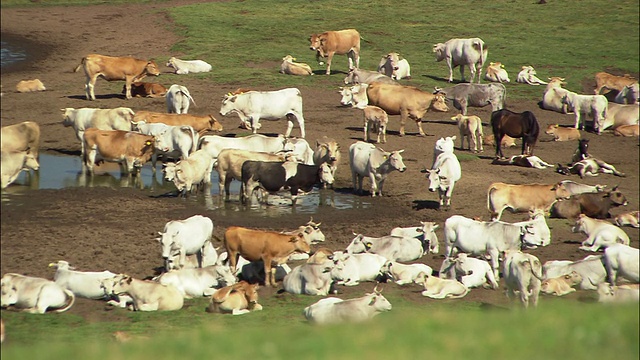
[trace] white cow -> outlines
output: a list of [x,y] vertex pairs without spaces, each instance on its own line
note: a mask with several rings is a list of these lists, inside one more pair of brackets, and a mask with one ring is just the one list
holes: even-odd
[[27,312],[44,314],[49,309],[59,312],[67,311],[75,303],[75,296],[72,292],[49,280],[35,277],[31,277],[13,273],[9,273],[4,275],[0,281],[1,295],[0,306],[4,308],[12,305]]
[[186,196],[189,191],[193,192],[197,185],[203,183],[208,190],[211,180],[211,173],[213,169],[214,160],[206,149],[201,149],[194,152],[186,159],[182,160],[175,164],[169,162],[165,166],[165,177],[167,180],[171,179],[178,190]]
[[344,79],[344,84],[361,84],[365,85],[370,84],[374,82],[378,82],[388,84],[399,84],[394,80],[390,78],[392,77],[380,73],[376,71],[373,71],[356,68],[352,68]]
[[192,127],[187,125],[179,126],[171,126],[161,123],[155,123],[147,124],[144,120],[134,124],[135,129],[139,132],[146,135],[153,135],[155,138],[155,151],[152,157],[152,172],[155,173],[158,155],[163,155],[164,158],[178,158],[182,160],[187,159],[189,155],[197,150],[199,135]]
[[478,74],[478,83],[480,83],[481,74],[483,65],[487,57],[488,51],[484,45],[484,41],[479,38],[471,38],[467,39],[451,39],[444,43],[438,43],[433,46],[433,51],[436,55],[436,61],[439,62],[445,60],[449,69],[449,74],[448,81],[453,82],[453,69],[459,65],[462,81],[464,81],[464,67],[468,65],[471,75],[470,83],[473,83],[476,73]]
[[275,153],[282,151],[284,148],[287,140],[282,134],[275,137],[271,137],[259,134],[253,134],[248,136],[239,138],[214,135],[206,135],[201,137],[199,149],[205,149],[216,160],[220,152],[225,149],[236,149],[260,152]]
[[469,288],[460,282],[454,279],[443,279],[424,273],[420,273],[415,282],[422,285],[425,289],[421,294],[423,296],[435,299],[441,299],[448,298],[455,299],[464,297],[469,292]]
[[165,95],[166,99],[167,113],[183,114],[187,114],[191,101],[197,106],[188,89],[184,86],[176,84],[172,84]]
[[174,68],[176,74],[181,74],[196,73],[207,72],[211,71],[212,67],[211,65],[202,60],[183,60],[173,57],[171,57],[167,62],[166,66]]
[[[488,283],[494,290],[499,288],[498,284],[491,267],[487,261],[471,257],[470,257],[465,253],[458,253],[456,257],[457,258],[449,259],[449,266],[439,273],[442,278],[444,273],[445,278],[450,278],[458,280],[468,288],[485,287]],[[443,267],[445,263],[443,260]]]
[[187,268],[172,270],[153,279],[162,285],[172,285],[180,291],[185,298],[192,298],[212,295],[219,288],[235,284],[237,280],[227,265],[218,264],[205,267],[192,269]]
[[311,68],[308,64],[304,63],[297,63],[293,61],[297,60],[289,54],[282,59],[283,61],[281,65],[280,73],[285,74],[305,76],[308,75],[313,75]]
[[603,185],[597,184],[593,186],[585,184],[578,183],[570,180],[563,180],[561,182],[568,192],[572,195],[576,195],[584,193],[596,193],[605,191],[607,185]]
[[640,283],[640,250],[623,244],[616,244],[608,247],[604,250],[603,262],[604,262],[607,273],[608,280],[611,285],[615,285],[618,275],[634,283]]
[[133,304],[129,309],[133,311],[169,311],[180,310],[185,302],[182,294],[178,289],[171,285],[163,285],[153,281],[145,281],[133,278],[125,274],[118,274],[112,281],[112,285],[110,287],[112,295],[119,295],[126,294],[130,296]]
[[331,286],[334,281],[340,281],[344,280],[343,272],[344,270],[344,263],[338,260],[327,260],[321,264],[307,263],[297,266],[290,271],[284,278],[282,283],[285,291],[294,294],[319,295],[327,295],[330,291]]
[[294,126],[293,119],[296,119],[300,128],[302,138],[305,138],[305,129],[302,102],[302,96],[300,90],[296,88],[287,88],[282,90],[272,91],[250,91],[235,95],[229,94],[225,95],[223,99],[220,111],[221,115],[225,116],[232,113],[238,114],[242,122],[247,128],[252,129],[255,135],[260,127],[259,121],[262,119],[269,120],[277,120],[281,118],[286,117],[288,121],[288,127],[284,137],[289,137]]
[[575,112],[575,123],[574,128],[584,130],[585,121],[585,117],[588,113],[593,117],[594,121],[593,129],[599,134],[604,128],[604,121],[607,117],[608,101],[604,95],[583,95],[568,91],[562,99],[563,103],[567,105],[567,110]]
[[[427,169],[429,184],[429,191],[432,192],[438,191],[440,207],[444,207],[446,209],[450,208],[450,203],[452,194],[456,181],[460,180],[461,176],[461,166],[455,154],[451,151],[444,151],[438,155],[433,164],[431,169]],[[451,141],[455,141],[456,136],[451,137]]]
[[62,124],[66,127],[71,126],[74,130],[78,139],[81,143],[81,152],[84,157],[85,150],[83,138],[84,132],[87,128],[96,128],[100,130],[115,130],[132,131],[131,121],[133,120],[134,112],[131,108],[119,107],[119,108],[109,109],[85,108],[76,109],[72,108],[67,108],[61,109],[63,116],[63,120]]
[[570,91],[563,88],[562,89],[562,85],[566,85],[565,79],[558,77],[551,77],[549,82],[543,94],[542,105],[544,109],[550,110],[566,114],[567,112],[567,106],[563,101],[564,96]]
[[543,277],[546,279],[554,278],[569,274],[574,271],[580,275],[582,279],[579,288],[585,290],[597,290],[598,285],[606,280],[606,270],[603,261],[603,255],[590,255],[582,259],[577,261],[559,260],[553,260],[545,262],[543,266]]
[[49,264],[49,267],[53,267],[57,269],[54,275],[54,282],[59,285],[73,292],[76,296],[91,299],[103,299],[105,296],[104,290],[101,286],[101,280],[106,279],[111,279],[117,275],[109,271],[93,272],[89,272],[75,271],[75,268],[70,266],[67,261],[57,261],[59,262]]
[[158,232],[161,237],[156,239],[162,245],[162,256],[165,261],[165,268],[170,271],[168,262],[169,258],[175,254],[179,254],[179,260],[176,268],[183,268],[185,264],[187,255],[195,254],[199,252],[203,254],[203,249],[207,242],[210,242],[212,236],[214,225],[210,218],[199,215],[195,215],[183,220],[173,220],[166,223],[163,232]]
[[376,281],[380,275],[382,266],[388,261],[386,258],[380,255],[372,253],[368,253],[350,254],[346,252],[334,252],[333,259],[336,260],[342,261],[344,265],[342,276],[344,280],[336,283],[348,286],[355,286],[364,281]]
[[432,268],[425,264],[418,263],[410,264],[404,264],[393,261],[387,261],[380,270],[381,274],[385,275],[394,281],[399,285],[403,285],[413,283],[416,281],[421,273],[429,275],[432,275],[433,271]]
[[640,288],[638,284],[627,285],[613,286],[604,283],[599,285],[598,290],[598,302],[605,303],[612,303],[616,304],[623,303],[640,302]]
[[581,232],[587,235],[587,239],[585,239],[580,247],[581,250],[597,252],[601,247],[607,247],[613,244],[619,243],[629,245],[630,240],[628,236],[623,230],[607,221],[591,218],[584,214],[580,214],[575,224],[572,228],[572,232]]
[[606,119],[605,119],[601,129],[602,130],[609,128],[615,129],[621,126],[626,125],[634,125],[638,124],[640,117],[640,107],[637,105],[626,105],[609,102]]
[[504,65],[500,62],[491,62],[487,68],[485,75],[485,79],[492,82],[497,82],[502,83],[504,82],[509,83],[510,81],[507,71],[504,69]]
[[[290,155],[292,160],[298,161],[303,164],[314,165],[314,155],[314,151],[309,144],[305,139],[301,138],[290,137],[285,141],[283,152]],[[320,164],[315,164],[316,165],[322,165]]]
[[[205,267],[222,263],[226,258],[227,254],[225,251],[219,255],[211,242],[207,242],[204,247],[202,254],[198,253],[186,256],[185,262],[183,268],[191,268],[189,269]],[[180,254],[175,253],[166,261],[168,262],[166,270],[170,271],[177,268],[180,258]]]
[[638,105],[638,101],[640,97],[640,86],[638,82],[636,82],[633,84],[627,85],[618,93],[614,99],[614,102],[622,104],[629,104]]
[[358,233],[346,249],[347,253],[356,254],[366,252],[377,254],[382,256],[389,260],[394,261],[406,262],[415,260],[423,256],[424,250],[422,241],[413,237],[407,237],[385,236],[378,238],[368,237]]
[[39,170],[39,164],[34,154],[28,148],[28,151],[1,151],[0,156],[0,182],[2,190],[15,181],[23,170],[27,170],[31,169],[35,170]]
[[520,292],[520,299],[526,309],[531,301],[533,307],[537,306],[538,299],[541,286],[542,276],[542,266],[538,258],[533,255],[521,252],[520,250],[508,250],[505,252],[504,267],[504,277],[507,290],[507,294],[510,298],[514,296],[516,292]]
[[404,227],[406,228],[397,227],[391,230],[390,235],[396,237],[416,238],[421,241],[423,249],[423,256],[429,253],[436,254],[439,252],[439,245],[437,236],[435,232],[439,225],[434,222],[423,222],[421,221],[419,226],[415,227]]
[[531,85],[535,85],[548,84],[540,79],[535,75],[537,74],[535,70],[532,66],[522,66],[522,70],[518,73],[517,82],[519,83],[523,83]]
[[469,116],[458,114],[450,119],[456,121],[460,132],[460,137],[461,141],[459,149],[464,150],[464,143],[465,135],[467,138],[468,149],[471,150],[471,142],[473,139],[473,150],[476,154],[478,151],[478,144],[479,146],[479,151],[483,152],[483,131],[481,119],[477,116],[473,115]]
[[[371,184],[371,192],[373,198],[377,194],[382,196],[382,189],[387,176],[391,172],[395,170],[402,172],[406,170],[401,153],[405,150],[400,150],[391,152],[387,152],[370,144],[360,141],[350,145],[349,152],[353,186],[354,192],[358,192],[362,193],[362,183],[364,177],[369,177]],[[356,179],[358,183],[358,187],[356,187]]]
[[405,79],[403,78],[409,79],[411,78],[410,71],[410,66],[407,60],[403,58],[401,59],[399,53],[392,52],[382,57],[382,58],[378,66],[378,72],[383,74],[395,80]]
[[375,288],[373,293],[367,294],[363,297],[345,300],[333,297],[322,299],[315,303],[305,308],[303,313],[308,321],[317,324],[334,324],[348,322],[354,323],[368,320],[380,313],[391,310],[392,306],[386,298]]

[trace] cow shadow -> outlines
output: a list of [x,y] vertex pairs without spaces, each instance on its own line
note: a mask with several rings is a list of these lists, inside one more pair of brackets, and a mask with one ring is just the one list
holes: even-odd
[[[121,94],[104,94],[102,95],[96,95],[96,100],[101,99],[126,99],[126,96]],[[72,99],[82,100],[86,100],[86,96],[84,95],[69,95],[71,96],[67,96],[67,98]]]
[[439,210],[440,206],[439,201],[429,200],[414,200],[413,202],[412,209],[417,210],[430,209]]
[[[314,70],[311,72],[315,75],[325,75],[326,73],[326,68],[318,70]],[[335,75],[339,74],[348,75],[348,72],[347,72],[340,70],[331,70],[330,73],[330,75]],[[326,63],[325,65],[326,66]]]
[[76,156],[80,156],[82,155],[80,150],[72,150],[56,148],[50,148],[51,151],[64,155]]
[[431,75],[425,74],[427,75],[421,75],[424,77],[441,82],[443,82],[449,84],[454,84],[452,85],[463,83],[468,83],[468,81],[463,81],[454,79],[451,83],[449,83],[447,78]]

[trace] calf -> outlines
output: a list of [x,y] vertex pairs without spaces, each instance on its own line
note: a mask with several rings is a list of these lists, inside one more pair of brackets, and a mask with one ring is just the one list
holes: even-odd
[[100,280],[115,278],[116,274],[109,271],[95,272],[87,272],[75,271],[75,268],[70,266],[67,261],[57,261],[59,262],[49,264],[49,267],[53,267],[57,270],[54,276],[54,282],[59,285],[73,292],[76,296],[91,299],[101,299],[105,297],[104,289],[102,289]]
[[370,134],[372,131],[377,133],[377,138],[376,143],[380,143],[380,138],[382,133],[382,142],[386,144],[386,132],[389,119],[388,118],[388,114],[382,109],[376,106],[368,105],[363,109],[364,113],[364,141],[367,142],[371,140]]
[[509,250],[505,252],[504,269],[503,268],[505,283],[508,291],[507,293],[509,297],[513,297],[518,290],[520,294],[520,299],[525,308],[528,308],[530,301],[534,307],[537,306],[538,298],[540,290],[542,278],[542,267],[538,258],[533,255],[524,253],[519,250]]
[[603,219],[611,217],[610,208],[628,204],[626,198],[616,187],[608,191],[596,193],[585,193],[571,196],[568,200],[560,200],[553,204],[550,210],[550,216],[557,218],[577,218],[581,213],[592,218]]
[[601,247],[604,248],[617,243],[628,245],[630,241],[628,235],[620,228],[604,220],[593,219],[581,213],[572,229],[573,232],[581,232],[587,235],[587,239],[583,241],[580,249],[594,252],[598,251]]
[[464,297],[470,290],[464,285],[456,280],[450,279],[443,279],[424,273],[422,273],[417,276],[415,283],[423,285],[424,289],[421,294],[424,296],[436,299],[441,299],[448,298],[455,299]]
[[185,86],[175,84],[171,85],[166,94],[166,99],[167,113],[172,114],[172,113],[179,114],[187,114],[191,102],[196,105],[195,101],[190,94],[189,90]]
[[568,91],[562,99],[563,103],[567,105],[568,110],[575,112],[575,129],[579,129],[584,130],[584,125],[585,121],[584,116],[590,113],[594,120],[593,129],[599,134],[604,128],[604,121],[607,117],[608,100],[602,95],[581,95]]
[[471,116],[467,116],[459,114],[450,119],[456,121],[460,132],[460,136],[461,142],[460,149],[464,150],[464,139],[466,135],[469,150],[471,150],[471,142],[473,139],[473,150],[476,154],[478,151],[478,143],[480,148],[480,152],[484,151],[483,150],[483,132],[481,120],[478,116],[473,115]]
[[619,275],[620,276],[634,283],[640,283],[640,250],[624,244],[614,244],[607,247],[604,251],[603,261],[605,265],[608,280],[610,285],[614,286]]
[[410,65],[406,59],[401,59],[399,53],[392,52],[382,57],[382,58],[378,66],[378,71],[394,80],[399,80],[404,78],[409,79],[411,78],[410,71]]
[[615,219],[615,223],[620,227],[625,226],[630,226],[635,228],[639,228],[640,216],[640,211],[631,211],[633,212],[629,212],[618,215]]
[[582,283],[583,279],[581,275],[575,271],[570,272],[572,273],[561,276],[553,278],[548,278],[542,281],[540,291],[546,294],[558,296],[562,296],[577,291],[573,287]]
[[433,271],[432,268],[425,264],[418,263],[412,264],[404,264],[393,261],[386,261],[380,269],[380,273],[392,279],[397,285],[403,285],[413,283],[417,280],[420,274],[432,275]]
[[[449,278],[453,278],[459,281],[468,288],[483,287],[487,287],[488,283],[495,291],[499,288],[498,284],[490,265],[487,261],[471,257],[470,257],[465,253],[458,253],[456,258],[450,260],[451,264],[450,269]],[[443,277],[443,271],[440,272],[440,277]],[[450,276],[452,271],[455,276]]]
[[145,281],[133,278],[125,274],[119,274],[113,279],[112,284],[111,291],[113,295],[128,294],[132,299],[133,303],[129,310],[138,311],[171,311],[180,310],[183,306],[184,300],[182,294],[173,285],[164,285],[151,281]]
[[344,300],[338,298],[332,297],[322,299],[304,309],[304,314],[308,321],[317,324],[334,324],[346,322],[362,322],[372,318],[381,312],[390,311],[392,306],[376,287],[373,292],[359,298]]
[[[501,147],[505,148],[509,147],[513,147],[517,146],[515,139],[505,134],[501,142]],[[495,146],[495,139],[493,134],[489,134],[482,138],[484,140],[481,142],[485,145],[491,146]]]
[[308,64],[302,63],[297,63],[293,61],[297,60],[290,55],[287,55],[282,59],[283,61],[281,65],[280,73],[284,74],[305,76],[308,75],[313,75],[311,68]]
[[451,207],[450,203],[452,194],[456,181],[460,180],[461,176],[461,167],[456,155],[451,151],[447,151],[439,154],[434,162],[431,169],[427,170],[428,174],[429,186],[428,188],[430,192],[438,192],[440,208],[449,209]]
[[63,312],[69,310],[75,301],[75,295],[69,290],[65,289],[52,281],[41,278],[31,277],[13,273],[9,273],[4,275],[0,281],[1,294],[0,307],[5,308],[12,305],[27,312],[44,314],[48,310],[53,310],[56,312]]
[[545,132],[546,134],[554,136],[554,141],[566,141],[579,140],[581,137],[580,131],[578,129],[561,127],[557,124],[549,124]]
[[[161,84],[157,83],[137,82],[133,82],[131,85],[131,93],[132,97],[149,97],[154,98],[163,97],[167,94],[167,89]],[[124,85],[122,90],[122,94],[126,94],[126,85]]]
[[545,279],[556,278],[576,272],[581,276],[582,280],[579,285],[580,289],[587,290],[596,290],[598,285],[606,280],[606,270],[603,261],[603,255],[589,255],[583,259],[575,261],[561,260],[553,260],[545,262],[543,266],[543,275]]
[[250,284],[244,281],[240,281],[240,282],[230,286],[227,286],[219,290],[212,295],[210,303],[206,311],[211,312],[230,313],[234,315],[241,315],[253,311],[261,311],[263,306],[258,303],[258,284]]
[[46,89],[43,83],[38,79],[35,79],[31,80],[22,80],[16,84],[16,91],[20,93],[30,92],[45,91]]
[[614,75],[604,72],[597,72],[595,76],[596,87],[594,91],[595,95],[601,94],[603,89],[608,90],[616,90],[621,91],[625,86],[634,84],[638,82],[638,80],[628,75],[622,76],[618,76]]
[[99,154],[101,159],[105,161],[119,163],[121,167],[121,173],[126,174],[137,173],[142,166],[152,158],[155,150],[155,137],[128,131],[116,130],[99,130],[95,128],[89,128],[84,133],[83,139],[84,147],[87,151],[84,158],[84,163],[90,174],[93,175],[94,169],[93,169]]
[[522,66],[522,70],[518,73],[517,82],[519,83],[523,83],[531,85],[536,85],[547,84],[547,82],[542,81],[536,76],[537,72],[535,70],[532,66]]

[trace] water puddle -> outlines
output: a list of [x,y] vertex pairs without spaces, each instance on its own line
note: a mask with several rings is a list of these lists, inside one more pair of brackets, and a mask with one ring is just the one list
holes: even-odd
[[[20,205],[20,196],[30,191],[45,189],[60,189],[78,187],[109,187],[113,188],[128,187],[135,187],[149,192],[153,196],[175,196],[176,189],[173,183],[164,181],[162,177],[162,166],[158,162],[155,176],[149,163],[141,169],[140,178],[132,178],[120,175],[119,164],[105,163],[95,168],[95,176],[91,177],[81,172],[82,165],[80,157],[44,154],[40,154],[40,171],[36,173],[23,171],[15,182],[2,192],[2,205]],[[289,194],[285,192],[269,196],[269,205],[259,204],[254,200],[251,205],[242,205],[239,201],[240,182],[233,180],[230,187],[230,201],[226,201],[218,193],[218,172],[212,171],[212,185],[210,189],[206,189],[204,194],[200,193],[184,198],[176,197],[176,201],[187,201],[201,204],[209,210],[215,211],[222,215],[240,212],[244,212],[261,216],[279,216],[285,214],[307,213],[312,214],[317,212],[319,207],[329,207],[337,209],[363,209],[371,206],[368,197],[326,190],[315,189],[307,195],[298,197],[296,206],[292,206]]]

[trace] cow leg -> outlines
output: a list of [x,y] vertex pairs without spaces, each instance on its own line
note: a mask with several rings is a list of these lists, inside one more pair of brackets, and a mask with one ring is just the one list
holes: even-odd
[[[535,307],[537,307],[540,289],[541,287],[541,281],[537,279],[532,279],[531,288],[531,293],[530,293],[532,305]],[[570,292],[576,291],[572,287]]]
[[420,118],[418,118],[414,121],[416,121],[416,124],[419,131],[419,136],[425,136],[425,134],[422,127],[422,119]]
[[[377,185],[375,175],[372,173],[370,173],[369,176],[371,183],[371,191],[372,197],[375,197],[377,192],[379,193],[378,183]],[[361,185],[360,186],[361,188]]]
[[357,179],[357,175],[355,171],[352,168],[352,176],[353,192],[356,193],[358,192],[357,184],[356,183]]
[[[470,82],[468,83],[473,83],[475,78],[476,73],[476,69],[475,64],[471,64],[469,65],[470,75]],[[478,76],[478,83],[480,83],[480,79]],[[463,68],[463,66],[460,67]]]
[[370,131],[369,122],[365,116],[365,121],[363,129],[363,140],[364,142],[368,142],[368,137],[369,139],[368,132]]
[[85,160],[85,164],[88,170],[89,174],[93,175],[94,173],[94,167],[97,154],[97,149],[95,145],[87,152]]
[[287,129],[285,135],[286,138],[290,137],[290,135],[292,131],[294,125],[292,119],[290,118],[294,115],[288,114],[287,115]]
[[490,259],[490,264],[492,269],[494,273],[494,277],[499,280],[499,253],[497,249],[492,249],[488,251],[488,252]]
[[386,127],[388,126],[384,125],[381,125],[380,128],[379,132],[382,132],[383,136],[383,143],[385,143],[387,142],[386,135]]
[[447,64],[449,69],[449,75],[448,82],[453,82],[453,73],[452,60],[450,56],[449,55],[446,59]]
[[130,99],[132,98],[131,93],[131,84],[133,80],[132,78],[127,77],[126,80],[126,85],[125,83],[126,91],[126,99]]
[[520,292],[520,299],[525,308],[528,308],[529,304],[529,293],[526,285],[520,284],[519,290]]
[[405,124],[408,117],[409,119],[409,114],[407,109],[402,109],[401,112],[400,132],[399,135],[401,136],[405,136]]
[[465,68],[465,65],[460,65],[459,68],[460,66],[461,81],[464,82],[465,80],[464,72]]
[[333,57],[335,52],[328,52],[327,57],[327,64],[326,75],[330,75],[330,71],[332,60]]

